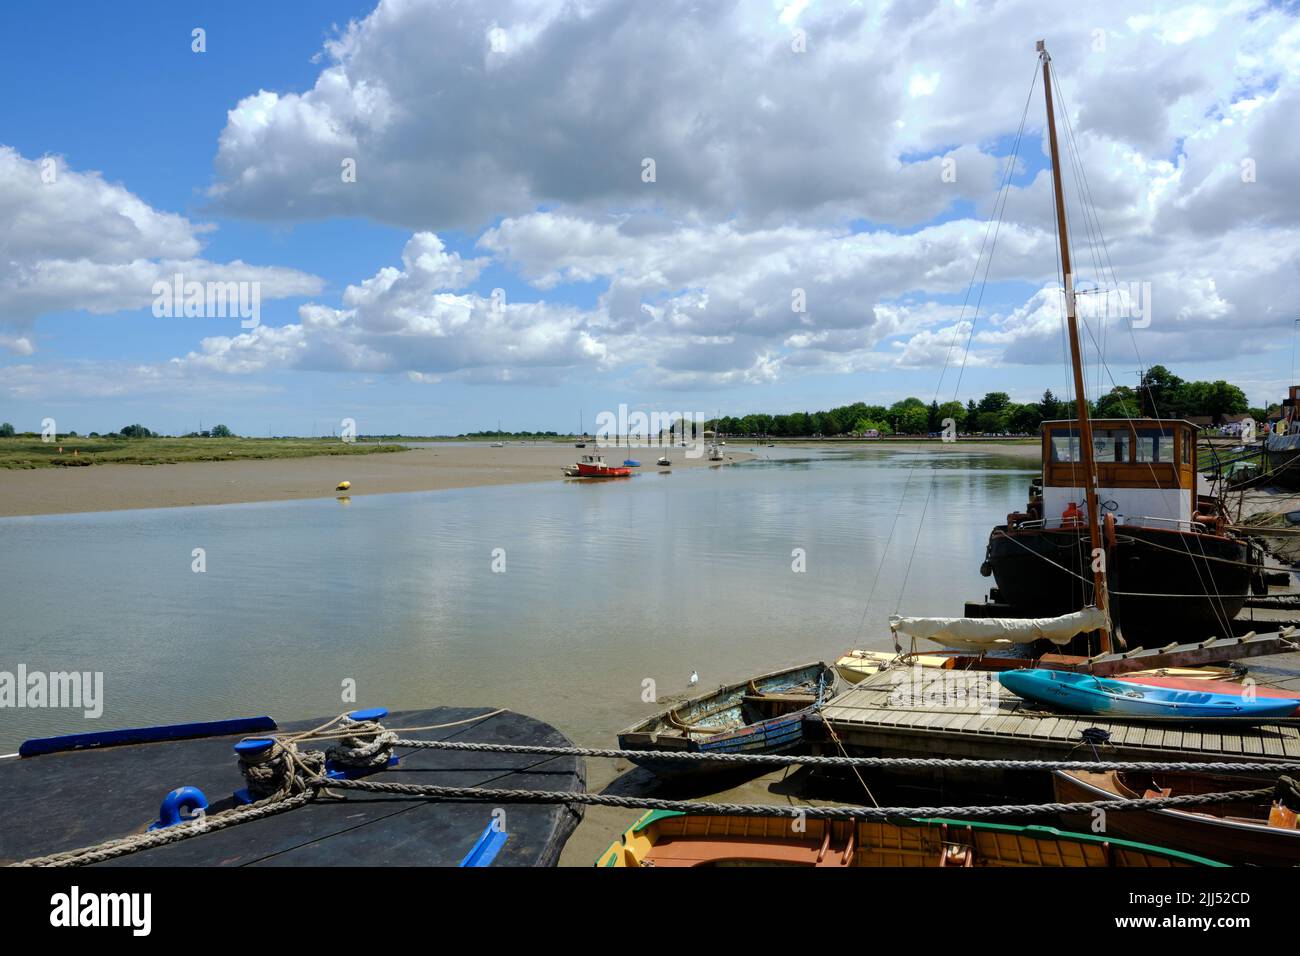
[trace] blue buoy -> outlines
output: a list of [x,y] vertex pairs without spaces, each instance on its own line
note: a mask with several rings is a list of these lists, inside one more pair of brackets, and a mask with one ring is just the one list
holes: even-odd
[[168,793],[164,798],[160,806],[159,819],[147,828],[151,831],[161,829],[192,820],[196,810],[206,810],[209,804],[205,794],[198,788],[191,786],[182,786]]
[[355,721],[375,721],[380,720],[388,716],[388,708],[378,707],[376,708],[364,709],[351,712],[346,716]]

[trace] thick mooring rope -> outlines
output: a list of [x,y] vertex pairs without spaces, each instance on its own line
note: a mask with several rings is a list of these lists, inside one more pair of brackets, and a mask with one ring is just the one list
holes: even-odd
[[374,782],[366,780],[331,781],[332,786],[374,793],[387,793],[416,797],[508,803],[572,803],[633,809],[667,810],[693,814],[713,814],[847,820],[883,820],[919,817],[955,817],[984,818],[1056,813],[1084,813],[1099,809],[1110,811],[1161,809],[1166,807],[1199,806],[1264,799],[1275,793],[1273,787],[1259,789],[1155,798],[1118,799],[1089,802],[980,806],[906,807],[816,806],[727,804],[577,792],[445,787],[434,785],[414,785]]
[[[357,779],[332,779],[324,775],[325,753],[298,750],[298,742],[325,736],[339,736],[340,744],[330,750],[330,760],[342,758],[345,766],[373,769],[386,765],[394,747],[459,751],[625,759],[639,757],[682,762],[702,761],[754,765],[804,764],[838,766],[913,767],[1046,770],[1065,769],[1170,771],[1181,770],[1228,773],[1278,773],[1300,768],[1297,763],[1228,763],[971,760],[940,758],[872,758],[692,753],[469,743],[404,739],[373,721],[354,721],[344,716],[305,733],[272,738],[266,750],[240,756],[240,766],[255,802],[173,826],[22,861],[12,865],[54,867],[92,865],[137,852],[156,848],[305,806],[329,790],[347,790],[433,800],[603,806],[688,813],[845,820],[902,820],[919,817],[1001,818],[1026,815],[1148,810],[1262,800],[1274,794],[1274,787],[1203,794],[1083,802],[982,806],[904,807],[815,806],[729,804],[575,792],[404,784]],[[342,728],[338,734],[323,733],[337,723]]]
[[771,754],[741,754],[683,751],[651,751],[438,741],[398,739],[394,745],[401,748],[621,759],[643,759],[686,763],[697,762],[776,766],[797,765],[839,767],[972,769],[983,770],[1041,770],[1084,769],[1102,771],[1134,771],[1163,772],[1186,771],[1225,774],[1278,774],[1300,770],[1300,762],[1279,761],[1263,763],[1065,760],[1059,761],[990,760],[947,758],[832,757]]

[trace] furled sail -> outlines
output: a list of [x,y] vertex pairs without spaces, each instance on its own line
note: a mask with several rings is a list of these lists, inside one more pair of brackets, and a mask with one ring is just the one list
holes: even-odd
[[1109,626],[1106,613],[1095,607],[1087,607],[1078,611],[1056,617],[1030,618],[937,618],[890,616],[890,629],[915,638],[927,639],[948,647],[978,650],[1030,643],[1041,638],[1063,646],[1077,635]]

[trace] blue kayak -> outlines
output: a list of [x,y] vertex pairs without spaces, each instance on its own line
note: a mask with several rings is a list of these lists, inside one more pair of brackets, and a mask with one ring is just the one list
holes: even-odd
[[1114,715],[1119,716],[1200,718],[1219,717],[1252,718],[1260,721],[1291,716],[1296,711],[1295,700],[1274,698],[1245,699],[1241,696],[1162,687],[1096,677],[1086,674],[1047,669],[1019,669],[999,673],[999,679],[1003,686],[1025,699],[1077,713]]

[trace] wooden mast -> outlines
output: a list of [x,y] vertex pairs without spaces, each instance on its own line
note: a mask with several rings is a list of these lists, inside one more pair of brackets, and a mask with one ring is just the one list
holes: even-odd
[[[1050,67],[1050,56],[1045,49],[1045,41],[1041,40],[1036,43],[1042,66],[1046,103],[1047,126],[1049,137],[1062,272],[1065,285],[1066,313],[1076,398],[1079,439],[1082,463],[1085,474],[1085,503],[1093,556],[1102,555],[1103,561],[1093,561],[1094,575],[1094,605],[1109,616],[1104,551],[1099,520],[1093,443],[1085,390],[1066,219],[1064,196],[1054,116]],[[1108,625],[1100,630],[1102,653],[1111,651],[1110,629]]]

